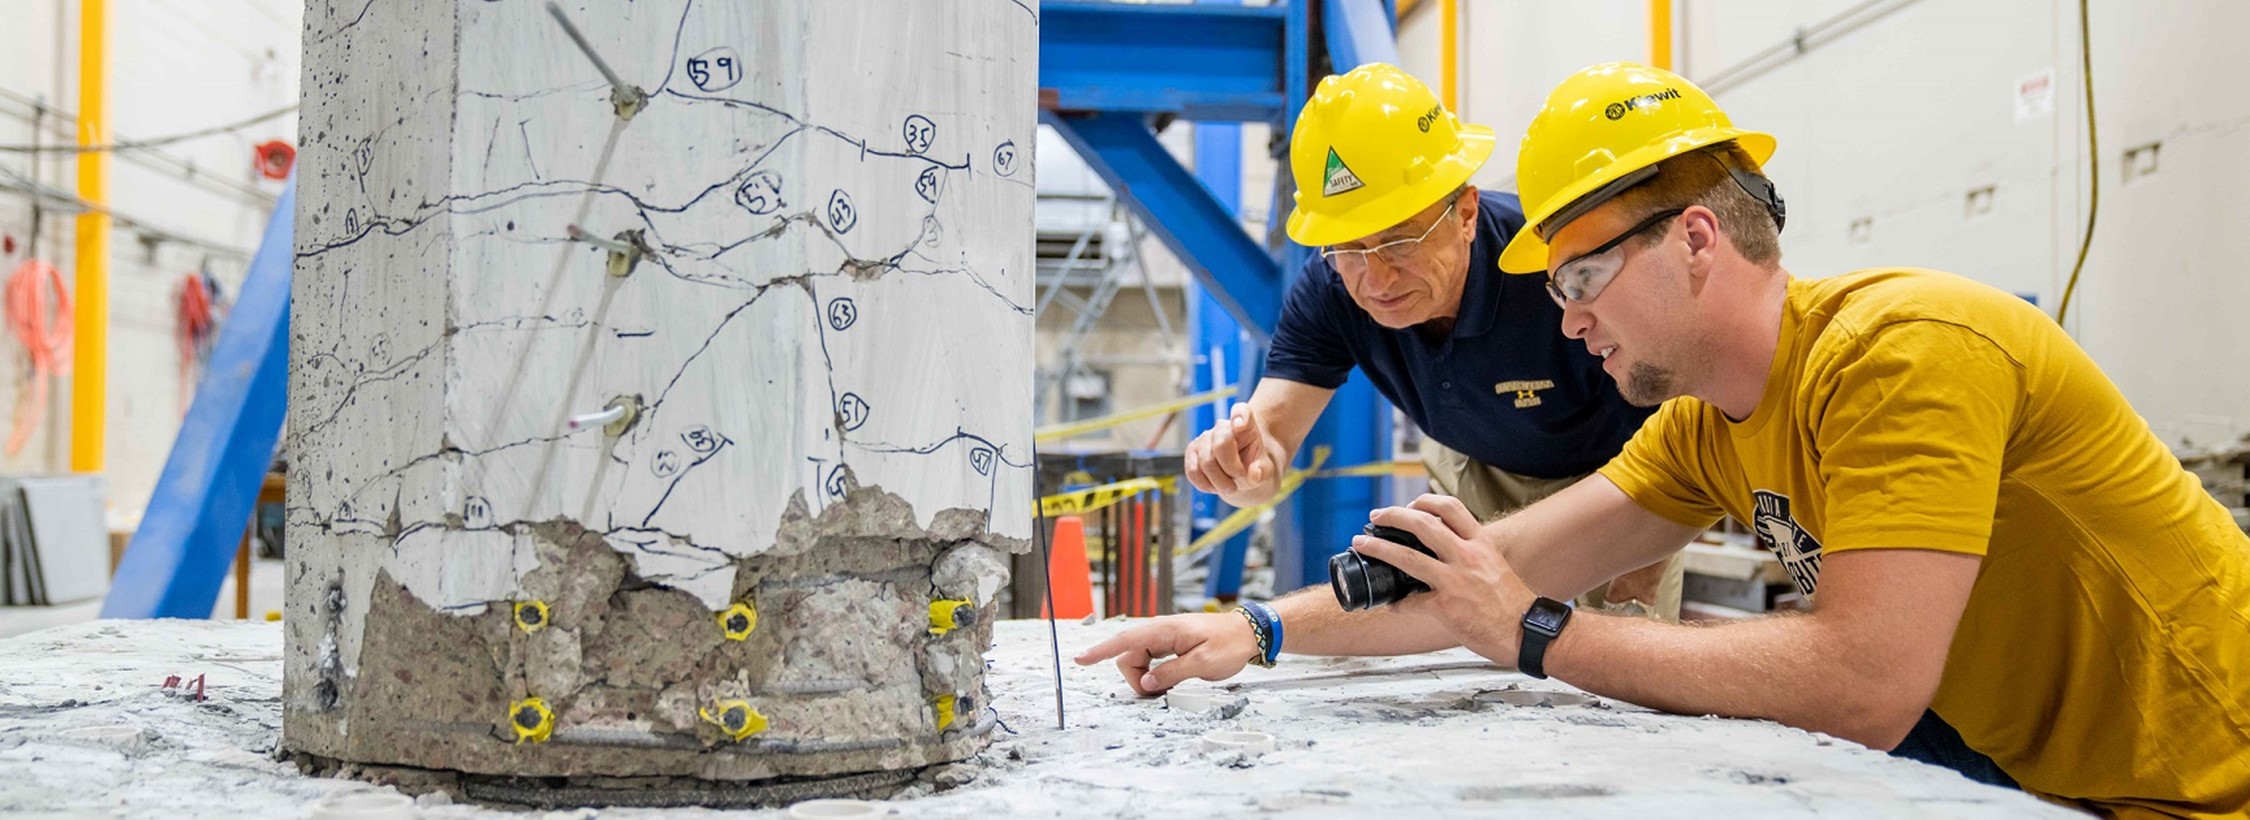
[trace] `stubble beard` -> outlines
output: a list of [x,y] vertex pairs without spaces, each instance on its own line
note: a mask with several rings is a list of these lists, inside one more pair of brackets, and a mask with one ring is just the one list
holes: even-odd
[[1619,386],[1622,397],[1631,405],[1644,408],[1657,406],[1674,396],[1675,373],[1670,369],[1646,362],[1635,362],[1629,369],[1627,377]]

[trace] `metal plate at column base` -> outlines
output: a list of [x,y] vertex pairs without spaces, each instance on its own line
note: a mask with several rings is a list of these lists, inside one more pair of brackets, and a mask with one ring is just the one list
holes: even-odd
[[639,778],[629,783],[607,778],[603,785],[592,785],[573,778],[506,778],[463,776],[462,793],[471,800],[520,805],[545,810],[587,806],[651,808],[699,807],[718,809],[772,808],[818,798],[886,799],[916,781],[921,768],[821,778],[785,779],[744,783],[677,778]]

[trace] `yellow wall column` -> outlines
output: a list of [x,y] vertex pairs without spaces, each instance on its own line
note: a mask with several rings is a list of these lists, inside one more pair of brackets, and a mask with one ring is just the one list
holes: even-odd
[[[74,472],[100,472],[104,464],[104,427],[106,412],[106,356],[109,321],[107,265],[110,218],[107,212],[107,151],[83,151],[77,156],[78,194],[91,208],[76,219],[76,280],[71,421],[70,469]],[[77,138],[80,146],[100,146],[110,142],[106,122],[106,0],[81,0],[80,88]]]
[[1669,71],[1673,70],[1673,28],[1672,24],[1673,0],[1649,0],[1649,65]]
[[1447,110],[1459,115],[1460,111],[1458,99],[1458,31],[1459,11],[1456,0],[1440,0],[1439,11],[1441,15],[1440,28],[1440,59],[1441,63],[1440,100]]

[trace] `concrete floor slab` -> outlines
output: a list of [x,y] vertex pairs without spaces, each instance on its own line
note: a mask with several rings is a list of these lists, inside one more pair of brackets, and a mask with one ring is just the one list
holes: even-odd
[[[1518,815],[1547,817],[1840,816],[2061,817],[2072,812],[1842,741],[1762,722],[1677,717],[1576,693],[1554,682],[1531,680],[1460,651],[1387,659],[1292,660],[1218,686],[1218,701],[1243,705],[1196,715],[1132,695],[1109,666],[1064,668],[1068,729],[1055,729],[1053,661],[1044,622],[999,623],[988,676],[1002,730],[972,764],[932,773],[889,806],[901,818],[1310,816],[1319,817]],[[325,798],[386,789],[355,781],[309,777],[274,756],[281,721],[281,632],[278,624],[204,621],[96,621],[0,640],[0,812],[53,812],[112,817],[310,816]],[[553,817],[781,817],[782,811],[606,809],[548,814]],[[425,818],[525,816],[431,796],[413,810]],[[1066,656],[1122,627],[1109,622],[1059,626]],[[1268,733],[1273,749],[1263,754],[1205,741],[1217,731]],[[204,702],[161,685],[171,676],[206,676]],[[91,736],[118,724],[140,729],[122,739]]]

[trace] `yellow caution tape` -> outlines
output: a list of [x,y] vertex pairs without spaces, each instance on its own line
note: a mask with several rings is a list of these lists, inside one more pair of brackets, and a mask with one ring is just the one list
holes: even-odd
[[1370,462],[1363,464],[1326,470],[1315,474],[1311,478],[1328,478],[1382,476],[1418,476],[1427,475],[1427,467],[1423,462],[1400,460],[1396,461]]
[[1236,395],[1236,387],[1229,386],[1163,403],[1091,419],[1035,429],[1034,442],[1041,443],[1057,441],[1139,420],[1163,415],[1184,409],[1224,400]]
[[1045,517],[1083,514],[1104,508],[1129,497],[1153,491],[1170,493],[1176,490],[1180,476],[1165,476],[1155,478],[1143,477],[1107,484],[1083,490],[1054,494],[1040,499],[1040,514]]
[[[1374,462],[1323,470],[1321,466],[1329,453],[1329,448],[1322,446],[1314,449],[1312,462],[1308,467],[1287,473],[1274,498],[1261,505],[1237,510],[1188,547],[1189,553],[1232,536],[1247,527],[1266,511],[1286,500],[1305,480],[1335,478],[1427,475],[1423,462],[1402,460]],[[1177,490],[1180,476],[1134,478],[1077,491],[1054,494],[1040,498],[1040,514],[1045,517],[1090,513],[1142,493],[1154,491],[1169,493]]]
[[1274,497],[1268,501],[1252,507],[1238,509],[1188,546],[1187,552],[1191,554],[1213,544],[1229,538],[1247,528],[1266,512],[1287,499],[1308,479],[1316,475],[1331,451],[1327,446],[1318,446],[1314,450],[1310,464],[1304,469],[1292,470],[1284,477]]

